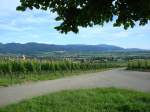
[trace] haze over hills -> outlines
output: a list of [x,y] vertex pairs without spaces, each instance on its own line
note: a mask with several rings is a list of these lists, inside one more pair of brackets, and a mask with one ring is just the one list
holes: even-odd
[[112,45],[101,44],[99,45],[84,45],[80,44],[70,45],[58,45],[50,44],[34,43],[28,43],[24,44],[16,43],[10,43],[4,44],[0,43],[0,53],[3,54],[9,53],[16,54],[30,54],[46,52],[62,51],[67,52],[86,52],[90,51],[95,52],[108,52],[125,51],[148,51],[144,49],[133,48],[127,49],[120,47]]

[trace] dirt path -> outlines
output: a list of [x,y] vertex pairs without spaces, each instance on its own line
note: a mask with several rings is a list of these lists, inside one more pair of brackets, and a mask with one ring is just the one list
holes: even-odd
[[86,88],[105,87],[115,87],[132,89],[141,91],[145,91],[150,92],[150,72],[138,72],[128,71],[121,69],[113,69],[115,70],[111,70],[103,72],[97,73],[93,73],[85,75],[76,76],[70,77],[54,80],[47,81],[43,81],[35,83],[21,85],[17,85],[10,87],[4,87],[0,88],[0,106],[3,106],[20,101],[24,99],[30,98],[36,96],[58,91],[63,90],[71,89]]

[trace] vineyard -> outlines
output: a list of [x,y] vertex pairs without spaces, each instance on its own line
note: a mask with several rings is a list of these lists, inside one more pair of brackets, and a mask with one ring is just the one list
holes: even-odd
[[96,69],[111,68],[120,66],[118,64],[110,63],[91,63],[85,62],[83,63],[79,62],[63,61],[50,61],[46,60],[42,61],[36,60],[1,60],[0,65],[0,74],[11,74],[28,73],[32,73],[49,72],[54,72],[52,73],[59,71],[61,72],[64,71],[83,70],[91,70]]
[[128,64],[127,69],[130,70],[143,70],[150,71],[150,60],[131,60],[133,61],[129,61]]
[[20,59],[0,59],[0,85],[6,85],[14,83],[20,83],[28,81],[39,80],[47,80],[54,79],[66,76],[75,75],[76,75],[82,72],[90,71],[103,70],[111,68],[120,67],[120,63],[112,62],[96,62],[98,63],[92,62],[88,62],[68,61],[63,60],[61,61],[43,60],[33,59],[24,60]]

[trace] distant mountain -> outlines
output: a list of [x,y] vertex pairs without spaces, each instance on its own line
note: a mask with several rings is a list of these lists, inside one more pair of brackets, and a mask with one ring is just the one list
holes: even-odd
[[129,48],[124,50],[128,51],[148,51],[150,50],[136,48]]
[[140,49],[135,48],[127,49],[121,47],[110,45],[101,44],[99,45],[81,45],[83,44],[79,45],[59,45],[49,44],[33,43],[19,44],[21,43],[10,43],[4,44],[0,43],[0,53],[3,54],[9,54],[7,53],[16,54],[28,54],[26,55],[33,54],[47,52],[61,51],[70,52],[89,52],[87,51],[92,52],[107,52],[111,51],[109,52],[124,51],[144,51],[146,50]]

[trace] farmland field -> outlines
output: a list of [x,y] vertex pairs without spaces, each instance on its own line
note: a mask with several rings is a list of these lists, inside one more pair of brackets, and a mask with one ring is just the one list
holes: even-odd
[[97,63],[82,62],[64,61],[59,61],[41,60],[22,60],[20,59],[18,60],[14,59],[8,60],[3,59],[5,60],[1,60],[0,65],[0,86],[7,86],[13,84],[27,82],[42,80],[48,80],[55,79],[67,76],[76,75],[86,72],[92,72],[101,71],[113,68],[120,67],[121,67],[120,63],[113,62]]

